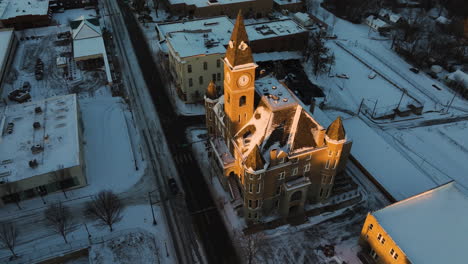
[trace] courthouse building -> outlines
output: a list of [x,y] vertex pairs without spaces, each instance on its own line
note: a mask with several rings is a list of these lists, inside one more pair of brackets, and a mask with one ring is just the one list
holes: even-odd
[[223,186],[242,210],[240,210],[249,222],[258,221],[261,217],[277,213],[284,217],[293,216],[303,213],[305,202],[313,203],[324,201],[330,196],[335,177],[345,166],[352,144],[346,135],[341,119],[337,118],[327,129],[321,126],[303,106],[294,94],[284,84],[273,77],[266,77],[256,80],[255,75],[256,64],[253,59],[251,47],[241,14],[239,14],[231,36],[223,63],[224,73],[224,95],[220,96],[214,81],[209,84],[205,97],[206,119],[211,148],[211,163]]

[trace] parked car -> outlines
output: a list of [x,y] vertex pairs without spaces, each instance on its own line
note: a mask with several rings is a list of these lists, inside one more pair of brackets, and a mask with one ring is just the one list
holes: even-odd
[[179,193],[179,189],[177,184],[174,178],[169,178],[168,182],[171,193],[175,195]]
[[336,77],[345,79],[349,79],[349,76],[345,74],[336,74]]
[[31,99],[31,95],[27,92],[20,89],[16,90],[15,90],[8,94],[8,98],[13,101],[15,101],[19,103],[22,103],[30,99]]
[[374,79],[375,78],[377,74],[376,73],[372,71],[368,76],[369,79]]
[[438,78],[437,74],[431,71],[426,73],[431,77],[431,78],[436,79]]
[[408,69],[414,73],[418,73],[421,71],[417,68],[411,67],[413,68]]
[[441,90],[442,90],[440,87],[435,84],[432,84],[433,87],[440,91]]

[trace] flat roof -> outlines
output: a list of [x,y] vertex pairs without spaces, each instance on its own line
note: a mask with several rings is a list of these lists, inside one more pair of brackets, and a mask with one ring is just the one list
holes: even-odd
[[245,26],[250,41],[271,38],[280,36],[284,36],[303,33],[308,31],[291,19],[283,19],[281,20],[264,22],[247,25]]
[[394,204],[372,213],[381,225],[398,246],[407,256],[412,263],[436,264],[445,263],[466,263],[466,254],[467,249],[466,236],[468,232],[468,197],[465,190],[461,189],[458,184],[454,182],[449,183]]
[[302,1],[300,0],[273,0],[276,4],[281,5],[287,5],[291,4],[302,3]]
[[255,87],[257,94],[261,96],[262,99],[265,103],[270,109],[278,109],[292,107],[298,105],[298,101],[297,97],[293,95],[290,89],[289,89],[281,82],[274,77],[270,76],[266,76],[268,77],[260,78],[255,81]]
[[[234,25],[227,16],[222,16],[205,19],[200,19],[159,24],[157,26],[161,40],[166,40],[167,45],[171,47],[174,52],[181,58],[202,55],[225,53],[227,45],[230,39]],[[291,19],[272,21],[246,25],[246,29],[250,41],[265,39],[307,32],[304,28]]]
[[0,29],[0,69],[3,69],[3,63],[4,65],[6,59],[8,56],[10,46],[9,43],[10,43],[14,33],[14,29]]
[[[0,139],[0,181],[13,182],[38,175],[40,175],[55,171],[59,168],[68,168],[80,165],[80,154],[78,124],[78,107],[77,98],[75,94],[60,96],[49,98],[44,100],[6,106],[0,110],[0,125],[3,133]],[[43,147],[43,151],[36,154],[32,153],[31,146],[39,145]],[[30,168],[29,161],[36,159],[38,164],[37,168]],[[11,135],[7,132],[9,123],[13,124]],[[35,122],[40,122],[40,128],[36,129],[32,127]],[[40,107],[43,113],[35,113],[36,107]]]
[[97,37],[93,38],[89,38],[83,39],[73,40],[73,54],[75,59],[83,57],[100,55],[103,56],[106,52],[104,44],[102,37]]
[[49,0],[0,0],[0,20],[3,20],[19,16],[34,15],[47,15],[49,8]]

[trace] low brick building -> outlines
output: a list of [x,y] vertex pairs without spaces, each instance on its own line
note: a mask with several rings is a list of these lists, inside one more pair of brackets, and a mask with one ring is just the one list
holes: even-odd
[[453,182],[446,184],[396,203],[374,212],[368,214],[361,232],[359,243],[363,250],[361,255],[368,263],[387,264],[405,264],[410,263],[415,264],[466,263],[466,241],[465,237],[468,230],[468,199],[467,190]]
[[38,1],[26,0],[2,0],[0,3],[0,27],[5,27],[9,28],[22,29],[36,27],[41,27],[50,25],[52,13],[49,7],[49,0]]

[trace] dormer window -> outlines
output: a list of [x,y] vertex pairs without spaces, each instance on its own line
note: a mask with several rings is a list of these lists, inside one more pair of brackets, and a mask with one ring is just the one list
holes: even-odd
[[238,48],[243,51],[247,49],[248,45],[243,41],[242,41],[239,46]]

